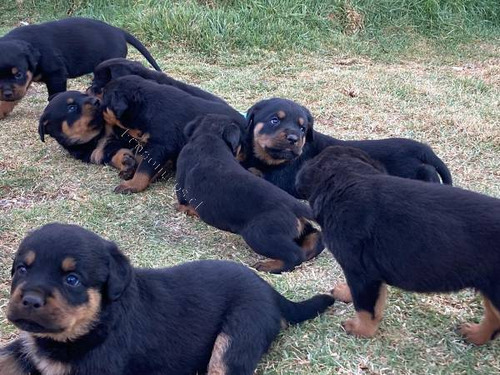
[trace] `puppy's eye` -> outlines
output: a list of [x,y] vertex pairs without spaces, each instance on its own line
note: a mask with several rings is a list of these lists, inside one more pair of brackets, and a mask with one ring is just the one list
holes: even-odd
[[80,281],[78,277],[77,276],[73,274],[70,274],[65,277],[65,282],[70,286],[75,287],[80,285]]
[[25,76],[24,75],[22,72],[18,72],[14,75],[15,79],[21,80],[19,79],[21,79]]
[[76,111],[78,107],[76,104],[69,104],[67,107],[68,114],[69,113],[71,113],[76,112]]
[[27,273],[27,268],[23,265],[19,265],[16,270],[16,273],[19,275],[23,275]]
[[277,125],[281,122],[280,121],[277,117],[273,117],[272,119],[271,117],[270,123],[273,125]]
[[300,129],[302,133],[305,133],[306,132],[306,128],[304,126],[300,126]]

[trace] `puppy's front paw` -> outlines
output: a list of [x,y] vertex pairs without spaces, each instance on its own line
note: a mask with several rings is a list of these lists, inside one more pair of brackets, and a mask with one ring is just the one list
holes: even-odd
[[122,167],[119,173],[119,177],[123,179],[124,180],[130,180],[134,175],[135,171],[137,167],[137,162],[135,158],[131,155],[124,155],[122,159]]
[[491,333],[483,328],[481,324],[469,323],[463,323],[460,328],[460,333],[464,336],[466,340],[477,345],[481,345],[487,343],[491,338]]
[[350,289],[347,283],[342,283],[337,285],[332,289],[331,293],[335,299],[345,303],[351,303],[352,301],[352,297]]
[[176,208],[179,212],[184,213],[188,216],[199,218],[199,214],[196,212],[195,208],[189,205],[185,205],[178,203],[180,204],[177,204]]
[[278,274],[284,271],[284,262],[280,260],[271,260],[267,261],[260,261],[254,264],[253,266],[257,271],[273,273]]
[[356,317],[349,319],[342,324],[346,332],[350,334],[354,335],[358,337],[369,338],[374,336],[378,328],[378,323],[364,315],[361,316],[361,319],[359,313]]
[[128,184],[129,181],[126,181],[115,187],[114,191],[115,193],[128,194],[137,193],[139,190],[132,185]]

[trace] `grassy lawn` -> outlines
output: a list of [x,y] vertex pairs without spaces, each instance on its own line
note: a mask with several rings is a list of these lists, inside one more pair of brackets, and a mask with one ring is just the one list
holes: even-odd
[[[315,116],[317,129],[340,139],[374,139],[386,137],[407,137],[428,143],[449,166],[457,186],[500,197],[500,46],[498,38],[480,34],[477,40],[462,40],[456,49],[441,48],[432,39],[415,37],[402,53],[398,47],[384,55],[378,42],[376,47],[368,47],[370,39],[349,40],[344,36],[338,49],[322,47],[309,51],[297,49],[264,50],[257,47],[236,52],[230,48],[214,55],[212,49],[202,51],[189,45],[174,47],[152,42],[149,48],[164,70],[172,76],[200,86],[226,99],[239,110],[245,110],[258,100],[274,96],[290,98],[307,106]],[[45,86],[34,84],[26,98],[7,119],[0,122],[0,344],[16,338],[16,330],[6,322],[4,313],[8,298],[11,259],[20,241],[28,231],[45,223],[56,221],[80,224],[119,244],[137,267],[161,267],[198,259],[228,259],[250,265],[259,259],[238,236],[222,232],[175,211],[174,180],[157,182],[143,193],[127,196],[114,194],[112,190],[120,181],[116,171],[109,167],[87,165],[72,159],[50,137],[44,144],[39,141],[37,132],[38,118],[47,102]],[[387,310],[379,334],[369,341],[346,336],[340,324],[354,313],[352,305],[338,303],[326,314],[312,321],[284,331],[260,364],[258,374],[492,374],[500,371],[500,339],[481,348],[464,342],[456,330],[461,321],[479,321],[482,311],[480,298],[471,291],[450,295],[417,295],[390,289]],[[331,255],[326,250],[319,258],[303,265],[292,273],[262,276],[289,298],[299,300],[330,289],[344,278]],[[12,12],[2,17],[0,34],[18,21]],[[70,83],[72,89],[86,89],[91,78],[83,77]]]

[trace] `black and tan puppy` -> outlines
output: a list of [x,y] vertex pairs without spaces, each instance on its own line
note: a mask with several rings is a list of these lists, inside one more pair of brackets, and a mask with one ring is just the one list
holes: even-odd
[[338,145],[356,147],[368,153],[370,157],[382,163],[389,174],[401,177],[433,182],[440,182],[440,177],[445,184],[452,184],[452,179],[449,171],[446,166],[435,154],[429,146],[409,139],[397,138],[377,140],[342,141],[320,133],[313,130],[313,119],[308,110],[304,107],[292,101],[278,98],[260,101],[247,112],[248,126],[247,148],[253,149],[244,163],[245,167],[286,191],[295,197],[302,198],[295,188],[295,178],[303,163],[319,154],[325,147]]
[[225,103],[224,100],[208,92],[197,87],[177,80],[164,73],[149,69],[144,66],[139,62],[130,60],[123,58],[115,58],[103,62],[96,67],[94,71],[94,77],[91,85],[88,90],[89,93],[98,96],[102,96],[102,90],[110,81],[126,75],[136,75],[146,79],[154,81],[160,84],[172,86],[184,91],[193,96],[212,101]]
[[460,330],[468,340],[476,344],[486,343],[500,331],[500,200],[470,191],[439,184],[431,184],[386,175],[381,169],[380,164],[370,159],[367,154],[358,149],[341,147],[328,147],[318,156],[306,164],[297,176],[297,190],[308,198],[316,218],[322,228],[325,242],[343,269],[348,287],[343,285],[334,289],[334,296],[345,301],[353,300],[356,311],[356,317],[345,322],[345,330],[356,335],[369,337],[374,335],[381,320],[387,292],[386,284],[410,291],[425,293],[439,293],[456,291],[466,288],[474,288],[483,294],[485,311],[483,319],[480,324],[465,323]]
[[81,227],[54,223],[44,226],[28,235],[21,244],[13,263],[11,295],[6,317],[22,331],[20,338],[0,350],[0,371],[2,375],[119,375],[192,375],[206,373],[210,375],[254,374],[258,362],[278,334],[282,323],[297,323],[314,318],[335,302],[331,295],[319,295],[299,303],[289,301],[248,268],[235,263],[220,261],[198,261],[164,269],[134,269],[114,243],[105,240]]
[[130,179],[134,174],[137,164],[133,150],[137,145],[136,141],[122,131],[118,133],[110,126],[106,126],[103,119],[102,108],[98,99],[92,96],[84,94],[78,91],[67,91],[54,95],[45,109],[39,121],[39,132],[40,138],[44,143],[46,133],[51,136],[75,158],[87,163],[104,164],[109,164],[120,170],[120,176],[125,179]]
[[324,248],[320,234],[310,223],[312,216],[310,208],[268,182],[254,175],[243,168],[235,157],[240,149],[243,136],[237,122],[226,116],[209,115],[190,124],[186,129],[189,142],[180,153],[177,165],[177,195],[181,210],[190,212],[199,216],[205,222],[220,229],[241,235],[248,245],[256,252],[274,260],[257,263],[256,269],[276,273],[291,270],[301,263],[318,255]]
[[36,81],[44,82],[47,86],[49,96],[66,90],[67,79],[81,76],[92,72],[98,64],[105,60],[116,57],[125,57],[127,53],[127,43],[133,45],[157,70],[161,69],[144,46],[130,33],[97,20],[82,18],[69,18],[63,20],[48,22],[36,25],[29,25],[16,28],[0,38],[0,108],[0,118],[5,117],[24,96],[31,82]]
[[187,124],[199,116],[212,113],[219,114],[226,114],[239,123],[242,129],[246,127],[244,117],[226,103],[206,100],[188,93],[175,87],[161,84],[135,76],[130,75],[122,77],[112,81],[105,87],[103,95],[104,117],[108,124],[118,127],[141,142],[143,146],[141,153],[143,160],[139,165],[133,179],[121,183],[114,191],[122,193],[133,193],[145,190],[155,175],[163,173],[166,163],[175,163],[178,155],[185,143],[184,128]]

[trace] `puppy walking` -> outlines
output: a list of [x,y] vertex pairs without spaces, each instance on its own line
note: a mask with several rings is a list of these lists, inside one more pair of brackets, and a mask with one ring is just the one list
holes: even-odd
[[75,17],[33,25],[24,26],[16,28],[0,38],[0,109],[0,118],[4,117],[10,113],[18,102],[24,97],[32,81],[40,81],[46,84],[49,96],[66,90],[68,78],[75,78],[92,72],[99,63],[110,58],[127,56],[127,42],[135,47],[152,65],[155,69],[160,70],[155,60],[141,42],[128,32],[100,21],[96,20]]
[[0,350],[0,374],[5,375],[140,375],[191,375],[208,373],[208,375],[253,375],[259,360],[279,333],[283,322],[295,324],[315,317],[335,302],[331,295],[319,295],[299,303],[289,301],[248,268],[234,263],[221,261],[198,261],[164,269],[134,269],[114,243],[105,240],[93,233],[75,225],[49,224],[33,232],[21,243],[12,268],[12,288],[7,314],[8,319],[22,331],[21,337]]
[[342,147],[328,147],[317,157],[306,164],[297,177],[297,190],[308,198],[316,218],[322,228],[325,242],[343,269],[349,287],[341,286],[334,290],[334,297],[355,303],[356,317],[345,322],[346,332],[367,337],[374,335],[382,318],[386,295],[386,284],[410,291],[425,293],[438,292],[451,292],[473,287],[483,295],[485,312],[480,324],[465,323],[460,330],[468,340],[479,345],[493,339],[500,329],[500,200],[473,192],[449,186],[419,182],[386,175],[380,164],[358,149]]

